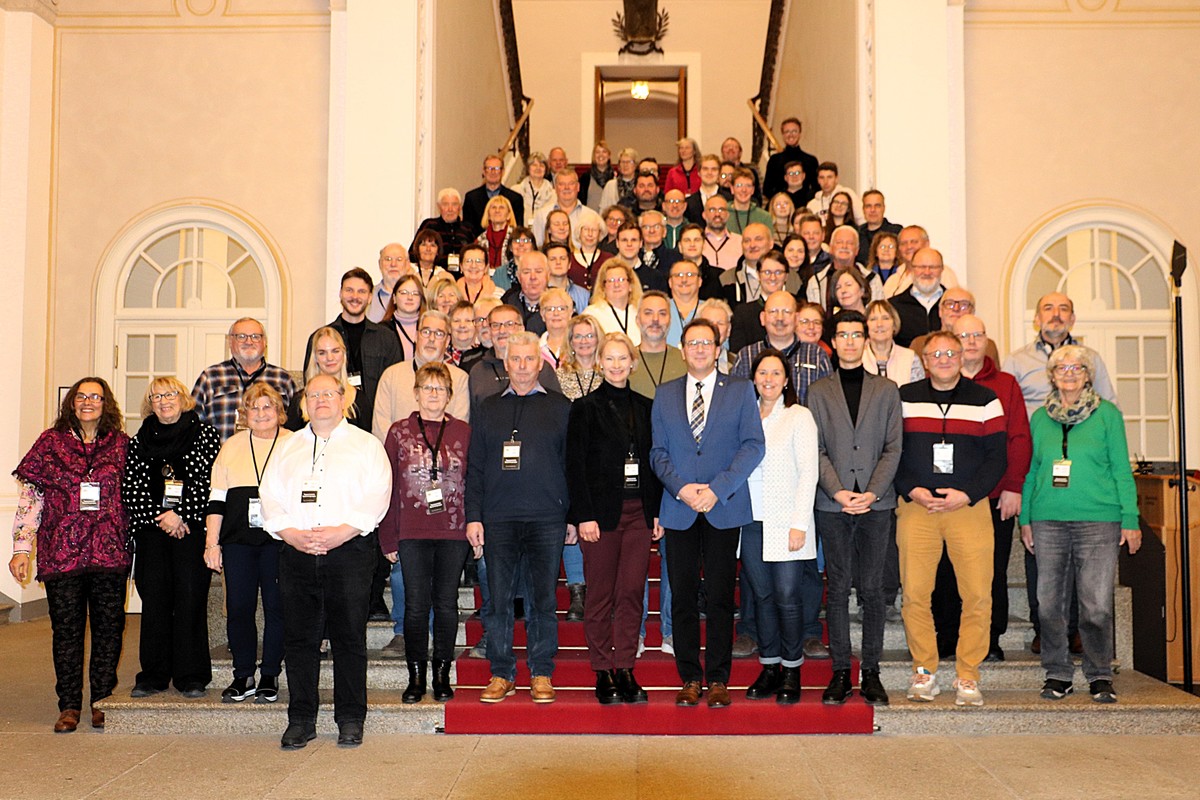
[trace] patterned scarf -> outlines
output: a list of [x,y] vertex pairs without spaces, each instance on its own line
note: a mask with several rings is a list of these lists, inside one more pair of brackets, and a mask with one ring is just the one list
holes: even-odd
[[1084,422],[1098,408],[1101,399],[1090,384],[1084,388],[1079,397],[1073,404],[1067,405],[1062,399],[1058,389],[1053,387],[1045,401],[1045,407],[1051,419],[1064,425],[1074,425]]

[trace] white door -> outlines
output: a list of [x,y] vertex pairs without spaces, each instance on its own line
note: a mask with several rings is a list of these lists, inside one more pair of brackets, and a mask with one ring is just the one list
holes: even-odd
[[226,358],[225,337],[230,323],[220,320],[170,325],[144,321],[118,321],[117,326],[116,345],[114,355],[114,374],[119,376],[113,390],[123,411],[127,433],[135,435],[142,419],[140,408],[147,387],[154,378],[174,376],[190,390],[196,378],[203,369]]

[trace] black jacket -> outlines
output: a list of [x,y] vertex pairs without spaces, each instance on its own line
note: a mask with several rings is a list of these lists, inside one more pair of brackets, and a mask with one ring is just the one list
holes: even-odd
[[[462,221],[473,231],[475,238],[484,231],[483,216],[489,199],[485,185],[480,185],[466,193],[463,200]],[[499,188],[499,195],[507,199],[512,207],[517,226],[523,226],[524,200],[520,194],[506,186],[502,185]]]

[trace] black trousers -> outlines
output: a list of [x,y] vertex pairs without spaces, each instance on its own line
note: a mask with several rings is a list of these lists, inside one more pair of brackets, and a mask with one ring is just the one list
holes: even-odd
[[397,545],[405,588],[404,636],[407,660],[424,661],[428,659],[429,613],[433,610],[433,659],[452,660],[454,653],[458,622],[458,599],[459,579],[471,549],[465,538],[451,540],[425,539],[401,539]]
[[89,678],[91,704],[110,696],[117,684],[117,669],[121,653],[125,625],[126,575],[122,573],[83,573],[75,575],[45,579],[45,587],[52,629],[52,646],[59,710],[82,710],[82,687],[85,631],[90,620],[91,632]]
[[139,652],[141,669],[135,680],[161,689],[173,682],[177,690],[193,685],[207,686],[213,680],[208,635],[208,596],[212,574],[203,561],[204,542],[203,523],[193,520],[189,523],[193,531],[178,540],[153,527],[137,532],[134,577],[143,604]]
[[357,536],[323,556],[306,555],[287,545],[282,548],[279,566],[279,581],[283,608],[285,665],[289,692],[289,723],[315,724],[319,705],[320,643],[327,630],[333,660],[335,722],[340,723],[365,720],[367,706],[366,671],[366,631],[371,581],[378,547],[371,544],[370,537]]
[[[672,590],[672,607],[676,666],[682,681],[728,682],[731,671],[735,580],[737,571],[738,528],[722,529],[713,527],[702,513],[687,530],[667,529],[667,558]],[[703,669],[700,660],[700,628],[697,601],[702,571],[704,577],[707,599],[706,657]]]

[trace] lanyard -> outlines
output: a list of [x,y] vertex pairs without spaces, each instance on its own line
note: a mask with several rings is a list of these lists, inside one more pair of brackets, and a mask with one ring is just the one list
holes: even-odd
[[85,441],[81,430],[74,431],[80,440],[85,463],[85,469],[84,478],[90,477],[93,468],[99,436],[98,430],[97,435],[93,441],[90,453],[86,440]]
[[[658,377],[655,379],[649,368],[647,363],[647,375],[651,380],[656,389],[661,384],[665,371],[665,363],[667,359],[668,351],[663,351]],[[639,355],[644,363],[646,362],[645,355],[639,346],[638,351]]]
[[1062,455],[1063,459],[1068,459],[1068,438],[1069,432],[1073,425],[1061,424],[1062,430]]
[[402,322],[398,319],[394,320],[397,331],[411,346],[415,354],[416,345],[415,338],[409,336],[405,330]]
[[696,302],[693,306],[692,310],[687,319],[685,321],[683,314],[680,313],[678,304],[673,299],[671,304],[679,321],[681,328],[686,327],[687,323],[694,319],[698,309],[699,303],[698,298]]
[[591,393],[596,377],[595,369],[593,368],[589,370],[589,381],[585,390],[578,372],[573,373],[582,397]]
[[949,400],[945,407],[940,403],[936,404],[943,415],[941,439],[944,444],[947,431],[947,421],[948,415],[954,403],[954,399],[957,393],[958,387],[957,382],[955,387],[951,390]]
[[628,333],[628,315],[629,307],[627,304],[624,310],[624,321],[617,317],[617,313],[614,306],[609,302],[610,310],[614,318],[620,327],[623,333]]
[[424,421],[418,413],[418,425],[424,442],[430,451],[432,460],[431,479],[436,481],[438,474],[438,462],[440,450],[447,425],[446,420],[442,420],[436,443],[431,444],[428,437]]
[[[253,441],[254,437],[251,432],[250,439],[250,447],[253,465],[256,477],[256,485],[261,486],[261,474],[257,464]],[[268,464],[278,438],[279,429],[277,428],[272,443],[263,465],[262,471],[264,472]],[[315,450],[315,439],[314,441],[314,452]]]
[[521,418],[523,414],[524,408],[523,398],[529,395],[516,395],[514,391],[515,405],[510,441],[517,441],[516,437],[519,431],[519,426]]
[[266,363],[264,358],[263,363],[254,373],[246,374],[242,369],[236,359],[230,359],[239,381],[243,393],[265,370]]
[[319,457],[321,457],[327,448],[332,437],[325,439],[322,447],[320,453],[317,452],[317,441],[320,437],[315,432],[310,423],[309,428],[313,435],[314,436],[312,462],[310,468],[310,476],[315,472],[315,465]]

